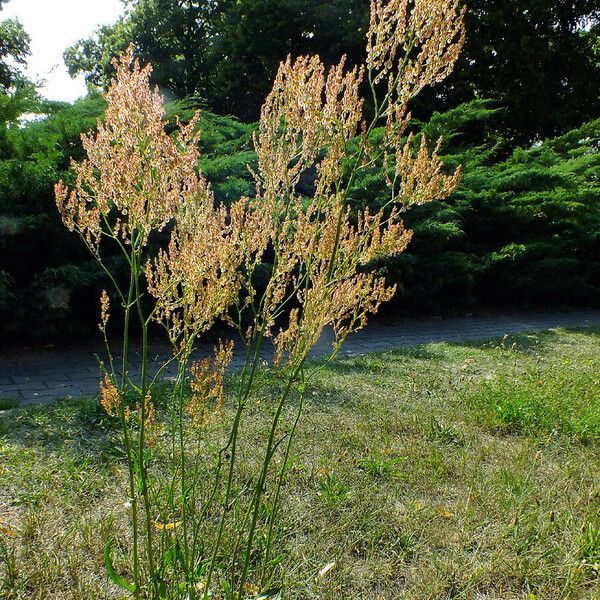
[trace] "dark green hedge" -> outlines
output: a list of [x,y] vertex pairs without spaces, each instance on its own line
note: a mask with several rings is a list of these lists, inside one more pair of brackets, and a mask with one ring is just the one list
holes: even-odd
[[[529,149],[518,148],[507,153],[505,142],[493,133],[497,112],[480,100],[462,106],[443,115],[437,115],[423,128],[431,140],[443,134],[445,142],[442,150],[449,168],[462,163],[465,174],[456,192],[446,200],[408,210],[405,221],[415,232],[413,241],[404,255],[376,266],[400,287],[395,303],[395,309],[449,311],[490,305],[559,304],[600,304],[600,119]],[[386,190],[379,173],[369,173],[352,193],[356,205],[377,204],[385,200]]]
[[[0,336],[4,340],[65,338],[90,334],[98,318],[98,299],[101,289],[108,286],[101,271],[85,249],[76,235],[68,232],[62,224],[55,205],[53,187],[58,178],[69,179],[70,159],[81,160],[83,155],[80,139],[81,132],[93,129],[104,108],[103,98],[96,96],[72,104],[55,104],[44,107],[46,116],[23,125],[16,121],[0,124]],[[201,118],[202,138],[202,167],[210,177],[217,199],[223,201],[253,192],[247,165],[254,160],[251,142],[252,127],[231,119],[204,113]],[[184,119],[193,112],[183,103],[168,106],[170,116],[177,112]],[[112,258],[116,272],[125,270],[116,253]]]
[[[484,101],[475,101],[434,117],[427,125],[414,124],[417,130],[423,129],[431,140],[444,135],[443,155],[450,168],[462,163],[465,177],[452,198],[409,210],[404,218],[416,234],[406,254],[372,266],[398,284],[398,294],[388,311],[456,311],[491,305],[521,306],[525,303],[599,305],[600,294],[600,120],[528,149],[510,149],[494,130],[499,113]],[[69,159],[82,159],[80,132],[93,128],[104,107],[101,97],[91,97],[71,105],[48,105],[45,118],[21,126],[17,121],[0,124],[0,327],[3,339],[72,337],[92,333],[97,320],[98,294],[107,283],[76,237],[62,226],[54,204],[53,187],[56,179],[68,177]],[[205,112],[200,123],[203,131],[201,167],[213,185],[217,199],[226,201],[254,192],[247,166],[254,161],[251,140],[253,126]],[[359,178],[350,197],[354,207],[384,203],[388,193],[380,170],[375,169]],[[182,103],[170,106],[169,111],[185,119],[192,110]],[[121,268],[115,255],[115,269]]]

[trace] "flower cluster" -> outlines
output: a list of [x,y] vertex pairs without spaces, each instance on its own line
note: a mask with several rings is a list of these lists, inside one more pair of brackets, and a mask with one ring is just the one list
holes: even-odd
[[192,391],[192,396],[186,407],[188,413],[197,426],[202,426],[208,424],[213,416],[221,409],[224,401],[223,383],[225,370],[231,361],[233,354],[233,342],[224,343],[219,342],[219,347],[215,349],[214,358],[209,357],[192,363],[190,384]]
[[73,161],[71,165],[76,177],[72,190],[60,181],[56,186],[56,201],[64,223],[71,230],[77,230],[97,254],[101,235],[119,237],[128,244],[137,243],[144,246],[151,231],[163,229],[172,219],[175,212],[185,198],[201,192],[203,181],[197,175],[198,159],[196,117],[180,129],[175,140],[165,132],[163,101],[157,89],[152,90],[149,84],[151,66],[140,67],[131,47],[119,58],[112,61],[117,73],[106,95],[107,107],[103,121],[98,121],[96,133],[81,135],[87,159],[80,163]]
[[[404,251],[412,235],[402,224],[398,206],[372,214],[366,209],[353,220],[345,203],[348,190],[342,166],[342,157],[348,159],[348,142],[367,127],[362,120],[362,103],[359,88],[364,76],[364,68],[345,71],[344,59],[327,74],[319,58],[300,58],[294,62],[289,59],[280,66],[273,89],[264,104],[255,145],[258,158],[257,187],[262,203],[271,207],[271,242],[275,251],[274,269],[266,294],[265,309],[268,326],[272,328],[284,305],[293,297],[297,306],[290,311],[288,327],[276,336],[276,360],[279,364],[286,354],[291,364],[300,365],[326,325],[334,328],[336,350],[350,332],[364,326],[367,314],[375,312],[381,303],[391,297],[394,291],[380,278],[358,272],[358,267],[380,256],[392,256]],[[419,150],[414,157],[412,136],[402,140],[408,117],[407,101],[425,85],[435,83],[453,66],[463,42],[462,15],[454,1],[435,1],[427,19],[420,1],[409,11],[407,2],[373,3],[367,65],[370,79],[377,83],[388,79],[388,95],[381,116],[386,118],[385,147],[392,146],[395,155],[394,180],[390,180],[392,199],[404,206],[447,196],[457,185],[460,171],[445,176],[437,148],[430,155],[424,135]],[[314,166],[317,173],[314,195],[308,203],[295,191],[301,175]],[[360,168],[365,156],[373,152],[363,134],[355,168]],[[405,52],[405,60],[398,70],[396,63],[401,60],[401,47]],[[415,46],[419,50],[416,58],[412,56]]]
[[117,388],[111,380],[109,376],[106,374],[104,380],[100,382],[100,400],[102,406],[108,415],[113,416],[117,415],[121,402],[121,396]]
[[403,137],[410,120],[409,103],[423,88],[443,81],[452,71],[465,41],[464,17],[466,9],[456,0],[388,0],[371,0],[371,16],[367,47],[367,65],[372,85],[383,85],[387,92],[384,99],[377,107],[386,122],[383,144],[386,174],[390,166],[390,153],[393,158],[393,178],[388,178],[393,200],[408,205],[447,197],[455,188],[460,177],[460,168],[452,175],[443,175],[443,164],[437,155],[440,141],[431,155],[428,150],[426,137],[422,136],[417,158],[413,158],[413,136]]
[[395,93],[401,104],[405,104],[425,87],[443,81],[451,72],[465,42],[464,15],[467,9],[455,0],[371,0],[370,25],[367,37],[367,66],[373,73],[373,84],[387,80],[388,93]]
[[215,207],[212,193],[207,183],[203,180],[198,192],[179,206],[175,214],[176,221],[168,247],[160,252],[156,259],[147,262],[146,273],[149,291],[157,302],[156,320],[166,325],[173,343],[189,340],[212,325],[215,319],[222,315],[232,303],[239,290],[239,256],[233,244],[231,224],[225,207]]
[[[61,183],[57,185],[57,201],[67,227],[78,230],[96,251],[102,233],[144,246],[151,231],[175,222],[168,247],[146,263],[147,288],[156,301],[155,319],[167,327],[173,345],[182,347],[226,315],[244,289],[246,305],[257,300],[250,277],[268,247],[274,252],[273,270],[257,316],[270,336],[278,318],[290,307],[288,328],[276,335],[277,359],[287,353],[301,361],[327,324],[335,328],[337,345],[394,293],[380,278],[358,273],[358,267],[378,257],[402,253],[412,234],[403,227],[398,206],[372,214],[365,210],[353,220],[346,206],[348,183],[343,163],[349,159],[349,142],[359,134],[361,142],[355,169],[371,158],[359,89],[368,71],[370,84],[387,86],[386,100],[376,107],[386,124],[384,140],[386,166],[394,155],[392,199],[405,206],[447,196],[457,184],[459,172],[446,176],[436,150],[430,154],[425,136],[415,156],[412,137],[402,138],[409,117],[407,103],[422,87],[442,80],[453,66],[464,40],[463,15],[456,0],[372,1],[366,66],[346,69],[345,59],[327,71],[318,57],[289,58],[280,65],[272,90],[263,106],[254,142],[257,156],[256,198],[242,198],[228,207],[216,205],[210,186],[198,170],[196,116],[174,139],[164,131],[164,111],[159,93],[149,87],[150,67],[141,68],[130,49],[115,62],[116,78],[107,92],[108,109],[95,135],[82,136],[88,159],[74,168],[78,179],[71,192]],[[314,195],[308,202],[296,192],[301,176],[312,168],[316,174]],[[107,299],[103,296],[103,325],[107,314]]]
[[106,333],[106,329],[110,316],[110,299],[106,291],[107,290],[103,290],[100,297],[100,306],[101,310],[100,312],[101,320],[99,324],[99,328],[102,332]]
[[137,407],[137,416],[139,428],[144,430],[145,434],[145,442],[150,446],[154,445],[157,439],[158,433],[155,407],[152,399],[151,392],[147,391],[142,402],[138,402]]

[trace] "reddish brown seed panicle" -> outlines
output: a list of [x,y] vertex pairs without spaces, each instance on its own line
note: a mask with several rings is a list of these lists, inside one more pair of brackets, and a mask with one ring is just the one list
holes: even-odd
[[192,391],[192,396],[186,407],[188,413],[192,418],[196,425],[202,426],[208,424],[212,418],[222,407],[224,400],[223,382],[225,370],[233,358],[233,341],[225,342],[219,341],[219,346],[215,348],[214,358],[209,357],[192,363],[190,384]]
[[109,416],[116,416],[120,405],[121,399],[120,393],[108,375],[106,375],[103,381],[100,382],[101,405]]
[[120,237],[125,243],[145,245],[151,230],[161,230],[172,218],[183,197],[200,192],[204,183],[196,174],[198,158],[197,141],[199,134],[196,130],[197,114],[186,126],[181,127],[176,140],[167,134],[164,128],[164,111],[162,99],[157,89],[152,90],[149,84],[151,66],[140,67],[131,47],[120,58],[113,61],[116,74],[106,94],[107,106],[103,121],[98,121],[96,132],[82,135],[82,142],[88,158],[81,163],[71,162],[77,179],[71,190],[61,182],[56,185],[56,202],[65,224],[71,230],[77,230],[97,253],[101,235]]

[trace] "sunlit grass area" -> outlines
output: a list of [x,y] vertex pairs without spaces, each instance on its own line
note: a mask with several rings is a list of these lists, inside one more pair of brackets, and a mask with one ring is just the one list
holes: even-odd
[[[419,348],[340,359],[309,381],[305,415],[300,423],[284,490],[283,510],[274,560],[282,559],[283,598],[357,599],[438,598],[600,598],[600,334],[596,331],[560,332],[519,336],[469,345],[433,344]],[[106,542],[114,541],[116,569],[127,552],[127,469],[116,426],[93,398],[57,402],[53,405],[6,410],[0,417],[0,597],[7,600],[61,598],[77,599],[120,598],[124,595],[106,578],[103,555]],[[250,467],[258,460],[253,449],[267,427],[271,398],[256,396],[242,441],[242,460]],[[206,435],[211,442],[220,440],[223,422],[217,420]],[[156,460],[169,449],[165,436],[157,441]],[[212,535],[210,518],[205,535]]]

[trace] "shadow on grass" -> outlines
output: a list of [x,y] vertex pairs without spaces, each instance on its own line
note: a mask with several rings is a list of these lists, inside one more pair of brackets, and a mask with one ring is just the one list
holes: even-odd
[[[485,353],[488,360],[497,361],[498,367],[513,353],[523,358],[544,357],[550,355],[556,346],[573,344],[572,335],[582,336],[594,344],[600,342],[600,328],[563,328],[555,330],[525,332],[498,337],[477,340],[457,342],[435,342],[418,346],[377,351],[353,356],[342,356],[328,365],[325,372],[340,377],[354,377],[375,378],[381,375],[389,374],[391,368],[402,370],[402,363],[406,362],[406,373],[411,367],[411,360],[431,363],[431,369],[441,368],[445,365],[460,364],[465,358],[471,358],[472,351]],[[346,389],[339,390],[333,385],[328,385],[319,380],[311,384],[320,404],[352,406],[356,396],[351,393],[351,386],[342,386]]]
[[[78,399],[64,399],[48,404],[17,407],[7,406],[5,411],[0,414],[0,436],[11,443],[27,447],[38,446],[50,451],[69,449],[85,453],[91,459],[105,463],[108,457],[114,461],[115,456],[124,456],[119,440],[119,426],[115,419],[108,417],[95,396]],[[570,335],[578,335],[589,339],[591,343],[600,343],[600,327],[585,328],[566,328],[558,330],[525,332],[506,336],[472,341],[431,343],[426,345],[379,351],[351,356],[341,356],[327,366],[323,373],[341,376],[375,377],[388,371],[391,362],[406,361],[408,370],[411,359],[440,364],[460,360],[451,354],[453,349],[491,351],[509,351],[527,355],[544,355],[555,345],[574,343]],[[319,377],[310,384],[321,404],[351,406],[356,402],[358,394],[352,393],[352,386],[343,386],[340,390],[334,385],[325,385]],[[165,405],[169,396],[167,383],[157,396],[157,403]],[[232,379],[227,377],[226,389],[230,392]],[[319,365],[317,361],[311,361],[313,365]]]
[[550,347],[560,341],[561,336],[559,331],[551,330],[545,331],[533,331],[510,334],[500,337],[495,337],[477,340],[467,340],[459,342],[448,343],[449,346],[480,350],[487,350],[510,351],[522,354],[545,354],[550,348]]
[[[45,453],[59,453],[72,458],[83,459],[98,466],[112,466],[116,461],[126,462],[126,452],[123,444],[121,427],[117,418],[109,416],[101,405],[99,395],[90,395],[79,398],[64,398],[42,404],[27,404],[0,412],[0,440],[16,447],[41,450]],[[153,394],[153,399],[158,414],[168,414],[168,404],[172,398],[173,382],[165,381],[157,384]],[[137,398],[133,396],[126,401],[132,412],[139,403]]]
[[533,330],[510,334],[500,337],[496,336],[473,340],[466,340],[454,342],[436,342],[411,348],[393,350],[394,354],[414,358],[444,358],[443,353],[435,350],[436,346],[442,345],[452,348],[462,348],[478,350],[508,350],[525,354],[543,354],[548,352],[554,345],[572,343],[567,339],[565,339],[565,335],[582,335],[594,342],[600,341],[600,327],[594,326],[592,327],[580,327],[560,328],[549,330]]
[[91,396],[78,399],[61,399],[51,403],[18,407],[0,414],[0,436],[5,442],[26,448],[39,448],[47,452],[74,454],[85,457],[91,461],[104,464],[115,457],[123,454],[118,441],[118,423],[106,415],[97,398]]
[[[444,358],[441,354],[433,350],[430,345],[419,345],[421,346],[407,347],[392,349],[376,350],[358,355],[341,355],[327,365],[327,371],[341,375],[350,374],[374,374],[380,372],[387,364],[390,356],[395,359],[400,358],[419,360],[438,360]],[[313,364],[319,364],[317,360]]]
[[21,403],[21,400],[17,398],[9,396],[0,396],[0,411],[5,411],[13,409],[18,408]]
[[496,336],[474,340],[452,341],[438,341],[416,346],[378,350],[359,355],[341,356],[327,366],[327,370],[338,374],[353,373],[374,373],[386,364],[386,357],[400,358],[420,360],[436,360],[443,361],[448,360],[447,353],[439,348],[485,350],[512,351],[525,354],[545,354],[553,345],[570,342],[564,339],[564,334],[571,334],[584,335],[594,341],[600,341],[600,327],[562,328],[556,330],[530,331],[506,335],[502,337]]

